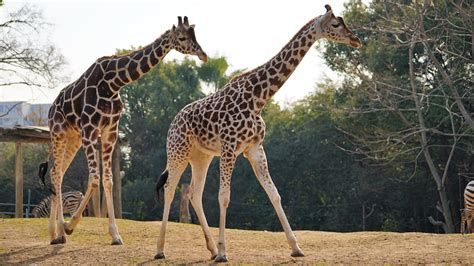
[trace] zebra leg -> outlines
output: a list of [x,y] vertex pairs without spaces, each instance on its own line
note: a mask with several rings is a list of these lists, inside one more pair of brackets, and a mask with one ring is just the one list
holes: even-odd
[[109,220],[109,233],[112,238],[112,245],[122,245],[123,242],[118,231],[115,219],[113,199],[113,194],[112,196],[113,188],[112,163],[112,155],[115,145],[117,138],[117,128],[118,124],[117,124],[111,128],[113,130],[108,129],[104,130],[101,137],[102,143],[102,152],[103,174],[103,184],[106,201]]

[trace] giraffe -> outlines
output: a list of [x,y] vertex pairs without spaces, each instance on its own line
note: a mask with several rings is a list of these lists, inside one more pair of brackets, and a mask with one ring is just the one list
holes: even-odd
[[[142,48],[125,55],[104,57],[98,59],[74,82],[67,86],[60,92],[49,111],[49,117],[48,121],[52,143],[51,153],[54,159],[54,164],[50,172],[52,187],[55,196],[52,201],[48,228],[52,244],[61,244],[66,243],[66,234],[71,234],[81,219],[84,210],[92,194],[99,186],[100,179],[98,165],[97,147],[100,139],[100,144],[102,148],[103,181],[109,220],[109,233],[112,238],[112,245],[121,245],[122,241],[116,225],[112,197],[112,183],[111,158],[118,134],[118,123],[123,107],[119,94],[121,88],[144,75],[164,58],[168,52],[174,49],[184,54],[197,55],[200,60],[207,61],[207,56],[195,38],[194,25],[189,25],[188,19],[185,15],[183,23],[182,17],[178,17],[178,26],[174,25],[153,42]],[[88,163],[89,175],[89,181],[85,196],[78,209],[73,215],[70,222],[64,222],[62,204],[58,204],[61,198],[61,187],[63,176],[81,145],[85,151]],[[40,178],[44,179],[47,168],[47,163],[43,163],[40,167]]]
[[[263,144],[265,132],[265,124],[261,116],[262,108],[286,81],[315,41],[322,38],[341,43],[357,48],[362,46],[361,42],[347,27],[341,17],[335,17],[330,6],[326,5],[326,13],[311,20],[284,46],[282,50],[266,63],[248,72],[234,78],[219,91],[184,107],[176,116],[170,126],[167,139],[167,164],[166,169],[157,181],[156,187],[157,193],[164,186],[164,208],[162,222],[158,239],[155,259],[165,258],[164,249],[166,228],[171,204],[177,183],[189,162],[192,168],[191,189],[191,201],[199,220],[205,237],[207,248],[215,262],[227,262],[224,231],[226,220],[226,211],[230,201],[230,192],[231,176],[237,156],[242,153],[249,161],[258,180],[266,192],[283,227],[288,242],[292,250],[291,256],[295,257],[304,256],[291,229],[281,204],[281,198],[270,176]],[[214,156],[220,156],[220,183],[218,199],[220,211],[219,234],[217,248],[213,240],[203,211],[202,196],[208,167]]]

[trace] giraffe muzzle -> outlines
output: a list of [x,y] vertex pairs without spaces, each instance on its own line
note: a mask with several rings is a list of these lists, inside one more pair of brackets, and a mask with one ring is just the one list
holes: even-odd
[[197,55],[199,59],[203,61],[205,64],[208,60],[208,57],[206,53],[202,51],[199,51]]
[[361,48],[363,46],[359,38],[354,36],[351,36],[350,39],[349,45],[354,48]]

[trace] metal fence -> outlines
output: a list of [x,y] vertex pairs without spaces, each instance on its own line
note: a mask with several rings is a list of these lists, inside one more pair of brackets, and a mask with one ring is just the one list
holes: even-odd
[[[31,204],[31,189],[28,189],[28,193],[27,202],[26,204],[23,204],[24,211],[23,213],[23,217],[28,218],[32,215],[31,214],[32,209],[38,204]],[[10,215],[14,216],[16,212],[12,211],[2,211],[5,209],[9,209],[10,206],[14,211],[16,204],[14,203],[0,203],[0,215]]]
[[[14,211],[16,205],[15,203],[0,203],[0,216],[8,215],[9,216],[15,216],[15,211]],[[37,204],[31,204],[31,189],[28,189],[28,193],[27,202],[26,204],[23,204],[24,211],[23,212],[23,217],[28,218],[30,218],[32,214],[31,213],[31,212]],[[129,219],[130,218],[132,214],[132,212],[122,211],[122,215],[125,217],[126,215]],[[13,211],[5,211],[8,210],[10,209],[14,210]]]

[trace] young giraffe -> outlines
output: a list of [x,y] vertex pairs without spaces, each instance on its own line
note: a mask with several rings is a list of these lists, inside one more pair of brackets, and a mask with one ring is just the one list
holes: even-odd
[[[122,241],[115,222],[112,195],[112,182],[111,157],[118,134],[118,123],[123,107],[118,91],[127,84],[141,77],[157,64],[173,49],[185,54],[197,55],[202,61],[207,61],[207,56],[198,43],[194,31],[194,25],[189,25],[187,17],[178,17],[178,26],[173,25],[172,29],[167,31],[149,45],[125,55],[100,58],[77,80],[63,89],[59,94],[49,111],[49,125],[52,142],[52,154],[54,158],[54,165],[50,172],[53,189],[56,192],[52,202],[49,223],[49,232],[51,239],[51,244],[60,244],[66,242],[65,234],[71,234],[81,218],[83,212],[92,194],[99,186],[99,174],[97,152],[98,139],[101,139],[103,167],[103,181],[109,220],[109,232],[112,237],[112,245],[121,245]],[[68,224],[64,222],[62,204],[58,204],[61,198],[61,185],[63,176],[82,143],[88,160],[89,176],[89,184],[84,199]],[[46,170],[44,163],[40,170],[40,177],[44,178]]]
[[[281,204],[281,199],[269,173],[265,153],[262,145],[265,133],[265,125],[261,116],[261,110],[270,99],[286,81],[315,41],[324,38],[358,48],[362,46],[361,42],[347,27],[341,17],[334,17],[330,6],[326,5],[327,13],[310,20],[278,54],[265,64],[233,79],[219,91],[205,98],[192,103],[183,108],[176,116],[169,129],[167,141],[167,166],[157,183],[157,192],[163,185],[165,203],[160,234],[158,238],[156,259],[164,258],[165,233],[171,204],[177,184],[189,161],[192,167],[191,201],[202,227],[208,248],[216,262],[227,262],[224,235],[226,212],[230,199],[230,188],[231,176],[236,158],[242,152],[249,161],[258,179],[272,202],[292,250],[291,257],[304,256],[291,229]],[[202,207],[202,195],[209,164],[214,156],[220,156],[220,186],[218,199],[220,207],[219,238],[217,248],[212,238]]]

